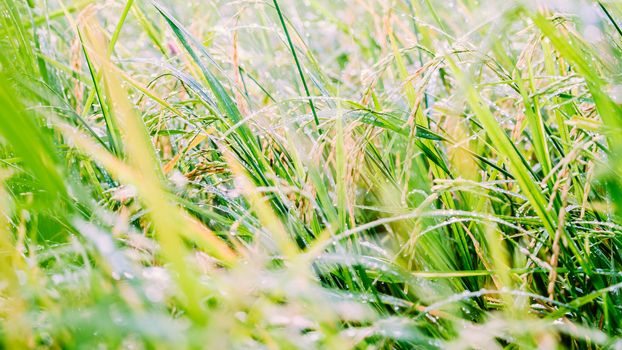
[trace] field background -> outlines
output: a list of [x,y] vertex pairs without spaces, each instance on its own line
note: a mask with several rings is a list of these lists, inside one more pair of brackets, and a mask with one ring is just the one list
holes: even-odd
[[622,348],[622,264],[622,1],[411,0],[191,1],[0,0],[0,337],[4,348],[97,349],[487,349]]

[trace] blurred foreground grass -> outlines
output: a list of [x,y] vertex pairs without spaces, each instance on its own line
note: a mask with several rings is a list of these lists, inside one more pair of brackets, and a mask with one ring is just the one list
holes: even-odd
[[0,0],[0,337],[4,348],[251,349],[413,349],[622,348],[622,252],[622,1],[375,0],[185,1]]

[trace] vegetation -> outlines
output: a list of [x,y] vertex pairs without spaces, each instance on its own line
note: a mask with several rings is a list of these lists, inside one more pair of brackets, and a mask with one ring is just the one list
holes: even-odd
[[189,1],[0,0],[0,338],[4,348],[251,349],[415,349],[622,348],[622,290],[622,1],[440,0],[221,0]]

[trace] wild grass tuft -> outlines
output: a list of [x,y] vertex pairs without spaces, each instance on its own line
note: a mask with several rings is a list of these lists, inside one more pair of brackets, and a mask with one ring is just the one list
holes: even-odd
[[0,0],[0,340],[3,348],[254,349],[478,349],[556,348],[601,349],[622,347],[622,139],[622,5],[619,1],[367,0],[180,1]]

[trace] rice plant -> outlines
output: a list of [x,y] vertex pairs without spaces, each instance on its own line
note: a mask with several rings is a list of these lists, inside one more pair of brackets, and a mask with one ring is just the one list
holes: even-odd
[[620,0],[207,0],[191,2],[175,0],[0,0],[0,338],[3,349],[613,349],[622,348],[622,5]]

